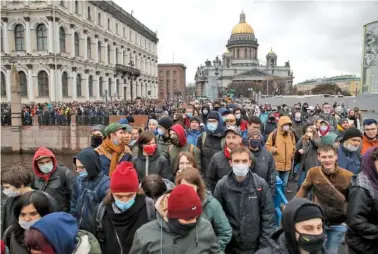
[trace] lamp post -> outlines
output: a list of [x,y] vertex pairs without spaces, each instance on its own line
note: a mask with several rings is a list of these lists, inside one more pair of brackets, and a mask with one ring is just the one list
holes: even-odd
[[219,73],[218,71],[221,64],[221,61],[220,61],[218,56],[216,56],[215,60],[213,62],[215,69],[216,83],[216,87],[217,95],[218,97],[220,93],[219,89],[219,85],[217,81],[217,76],[218,78]]
[[[132,84],[133,76],[133,71],[131,71],[130,76],[130,89],[131,101],[133,101],[133,82]],[[129,65],[132,69],[134,66],[134,64],[132,60],[130,59]]]

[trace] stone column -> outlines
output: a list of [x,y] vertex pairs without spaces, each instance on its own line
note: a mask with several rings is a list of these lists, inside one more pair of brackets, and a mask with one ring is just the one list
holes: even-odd
[[[50,53],[54,53],[54,48],[53,44],[56,39],[56,37],[54,37],[53,32],[53,26],[52,17],[48,19],[48,39],[49,37],[48,42],[48,52]],[[52,39],[53,38],[55,39]]]
[[55,72],[56,72],[54,68],[55,68],[55,65],[50,65],[50,72],[49,89],[49,97],[51,102],[55,102],[56,100],[55,87],[56,89],[55,82],[56,82],[55,77]]
[[11,120],[12,142],[12,151],[15,152],[20,152],[21,150],[21,129],[22,125],[21,114],[22,114],[21,105],[20,82],[19,75],[16,69],[15,65],[13,65],[9,71],[9,72],[12,76],[11,80],[12,84],[11,89]]
[[[85,90],[84,96],[86,101],[89,101],[89,73],[88,75],[87,73],[83,75],[82,82],[82,87],[84,84],[84,92]],[[93,83],[92,84],[93,86]],[[82,88],[83,90],[83,87]]]
[[75,33],[74,26],[71,25],[71,57],[75,57]]
[[33,84],[33,80],[32,73],[33,67],[30,63],[30,65],[27,65],[28,69],[28,79],[27,83],[28,95],[28,100],[31,102],[35,101],[34,100],[34,93]]
[[96,82],[94,82],[96,90],[96,100],[100,100],[101,99],[100,94],[100,82],[99,84],[100,80],[100,77],[97,75],[94,77],[97,78]]
[[[26,53],[31,53],[31,33],[30,22],[30,18],[25,18],[25,25],[26,23],[25,32],[25,37],[26,35],[25,39]],[[51,38],[53,37],[48,37]],[[51,41],[50,39],[49,41]]]
[[94,40],[94,45],[95,43],[94,47],[95,49],[94,53],[95,51],[95,55],[94,59],[96,63],[100,63],[99,60],[100,59],[98,53],[98,37],[96,36]]
[[3,18],[3,49],[5,54],[9,54],[9,47],[8,30],[8,20]]
[[12,80],[11,76],[12,77],[11,67],[10,65],[8,66],[7,64],[6,69],[7,67],[6,74],[6,95],[8,103],[10,100],[11,102],[11,84]]
[[72,70],[72,87],[71,85],[72,89],[72,100],[75,101],[77,100],[76,82],[77,75],[76,71],[76,67],[73,67]]
[[104,49],[104,55],[103,53],[104,59],[104,63],[109,64],[108,57],[108,49],[107,51],[108,47],[108,43],[107,40],[104,44],[103,51]]

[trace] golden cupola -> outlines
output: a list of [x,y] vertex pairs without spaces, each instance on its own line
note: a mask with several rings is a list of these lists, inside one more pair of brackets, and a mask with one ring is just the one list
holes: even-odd
[[253,29],[246,21],[246,16],[243,11],[242,12],[240,15],[240,20],[238,24],[233,27],[231,35],[238,34],[254,34],[254,30]]

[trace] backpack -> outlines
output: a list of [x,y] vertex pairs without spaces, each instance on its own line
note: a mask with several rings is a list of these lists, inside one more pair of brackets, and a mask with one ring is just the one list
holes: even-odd
[[[205,144],[207,136],[207,132],[204,132],[202,136],[202,149],[205,145]],[[225,144],[225,139],[223,136],[221,140],[221,145],[222,149],[224,148]]]
[[[276,141],[277,133],[277,129],[275,129],[272,133],[272,145],[274,148]],[[292,131],[289,131],[290,136],[296,143],[296,138]]]
[[[104,215],[105,213],[105,205],[102,200],[97,209],[95,220],[96,226],[96,236],[101,246],[105,243],[105,235],[103,229],[103,223],[102,225]],[[156,219],[156,213],[155,209],[154,202],[151,198],[147,197],[145,197],[146,206],[148,222]]]
[[90,247],[88,254],[101,254],[101,248],[99,243],[95,236],[91,233],[87,231],[79,229],[76,239],[77,239],[77,244],[75,249],[73,252],[75,254],[81,244],[83,237],[87,236]]
[[[195,155],[195,151],[194,153],[195,149],[195,146],[192,144],[190,144],[189,147],[189,151],[194,157]],[[169,146],[167,152],[168,150],[168,154],[169,156],[172,149],[173,145],[171,145]]]

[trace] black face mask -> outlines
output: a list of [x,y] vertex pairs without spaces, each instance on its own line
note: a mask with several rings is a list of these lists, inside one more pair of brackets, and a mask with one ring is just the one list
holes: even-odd
[[214,106],[214,110],[217,111],[219,111],[217,110],[221,107],[217,106]]
[[169,219],[167,224],[168,224],[169,229],[170,229],[176,234],[181,236],[185,236],[188,235],[191,230],[196,227],[196,221],[195,223],[187,224],[182,224],[177,220],[179,219]]
[[321,250],[322,250],[325,238],[324,233],[323,233],[319,235],[315,235],[305,234],[297,232],[299,234],[298,245],[301,248],[305,251],[309,252],[310,253],[315,253]]
[[275,121],[276,118],[273,116],[274,117],[269,117],[270,122],[271,121]]
[[103,140],[103,138],[104,137],[95,135],[91,137],[91,145],[93,148],[97,148],[100,144],[101,146],[101,144]]
[[171,137],[170,138],[170,139],[173,145],[177,145],[175,146],[179,145],[179,140],[178,136],[173,136]]

